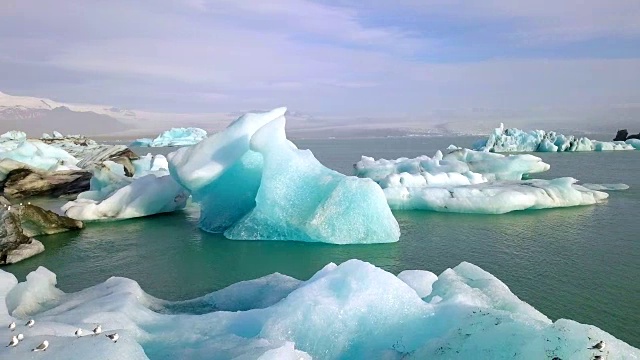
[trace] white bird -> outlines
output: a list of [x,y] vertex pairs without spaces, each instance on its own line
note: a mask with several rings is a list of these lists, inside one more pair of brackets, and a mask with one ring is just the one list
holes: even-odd
[[603,341],[599,341],[599,342],[590,348],[591,349],[596,349],[602,351],[606,346],[605,342]]
[[24,339],[24,335],[21,333],[17,335],[17,339],[20,341],[22,341]]
[[11,329],[9,330],[14,331],[16,327],[16,323],[14,322],[13,322],[9,324],[8,329]]
[[8,206],[7,210],[8,208],[8,211],[11,211],[11,206]]
[[35,320],[33,319],[31,319],[24,325],[27,326],[30,328],[34,326],[35,322]]
[[18,205],[23,206],[23,203],[21,203]]
[[18,345],[19,341],[17,337],[15,336],[13,336],[10,342],[6,347],[14,347]]
[[74,334],[78,337],[81,337],[82,335],[82,329],[80,328],[78,328],[75,332]]
[[115,343],[117,343],[118,339],[119,339],[119,335],[116,333],[112,333],[114,334],[107,334],[106,336],[110,339]]
[[101,325],[98,324],[93,330],[93,334],[96,335],[100,334],[102,331]]
[[49,345],[49,342],[46,340],[44,340],[41,344],[35,348],[31,350],[35,352],[40,351],[46,351]]
[[26,204],[31,205],[31,202],[29,202]]

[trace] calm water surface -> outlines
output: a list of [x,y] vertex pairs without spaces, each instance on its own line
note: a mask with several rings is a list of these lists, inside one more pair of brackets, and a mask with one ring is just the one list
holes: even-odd
[[[612,193],[607,203],[588,207],[517,212],[504,215],[473,215],[424,212],[395,212],[402,231],[400,242],[392,244],[343,246],[292,242],[271,242],[233,241],[197,230],[198,209],[194,205],[182,212],[143,219],[90,224],[83,231],[39,238],[47,246],[45,253],[15,265],[3,268],[22,278],[41,264],[58,274],[59,287],[66,291],[76,291],[105,280],[111,276],[124,276],[138,281],[145,291],[160,298],[176,300],[196,297],[240,281],[278,272],[305,279],[330,262],[340,263],[353,257],[367,261],[394,273],[407,269],[425,269],[438,273],[463,261],[471,262],[490,272],[507,284],[514,293],[553,319],[568,318],[597,326],[636,347],[640,346],[640,229],[640,150],[602,153],[570,153],[536,154],[553,166],[542,178],[569,176],[591,183],[625,183],[631,186],[630,190]],[[299,147],[311,149],[318,159],[327,166],[350,175],[354,164],[362,155],[390,158],[430,155],[452,143],[469,147],[474,138],[405,138],[295,141]],[[63,200],[38,200],[48,208],[58,208]],[[153,152],[167,153],[168,149],[153,149]]]

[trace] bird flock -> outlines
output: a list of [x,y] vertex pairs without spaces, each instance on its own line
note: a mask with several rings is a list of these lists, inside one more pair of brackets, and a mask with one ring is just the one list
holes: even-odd
[[[10,347],[14,348],[18,346],[20,342],[24,339],[24,334],[20,333],[17,335],[13,335],[9,343],[6,347]],[[46,351],[49,346],[49,340],[45,340],[36,347],[32,349],[33,352]],[[114,333],[110,334],[105,334],[106,337],[110,339],[113,343],[117,343],[119,337],[119,333]],[[93,330],[91,336],[96,336],[102,333],[102,328],[100,324],[97,324]],[[73,334],[78,338],[83,337],[83,330],[79,327]],[[31,328],[35,325],[35,319],[31,319],[23,326]],[[12,332],[16,330],[16,321],[9,323],[8,329]]]

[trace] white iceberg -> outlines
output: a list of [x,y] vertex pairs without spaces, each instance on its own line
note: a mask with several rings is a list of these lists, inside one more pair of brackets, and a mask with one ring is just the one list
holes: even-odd
[[249,213],[224,233],[227,238],[234,239],[261,240],[294,240],[343,244],[381,243],[398,241],[400,234],[399,226],[387,204],[384,195],[379,186],[369,179],[346,176],[323,166],[313,155],[310,150],[298,150],[295,145],[286,139],[285,128],[285,118],[281,117],[264,126],[251,137],[251,150],[260,153],[264,160],[261,184],[256,196],[256,207]]
[[636,147],[632,144],[621,141],[604,142],[589,139],[585,137],[566,136],[552,131],[537,130],[526,132],[516,128],[509,128],[505,129],[502,123],[500,127],[495,129],[486,140],[480,140],[474,144],[474,149],[477,150],[491,152],[547,152],[600,151],[625,150],[634,150]]
[[550,167],[539,158],[528,154],[506,156],[499,154],[462,149],[457,149],[444,156],[439,150],[434,157],[422,156],[413,159],[403,158],[395,160],[375,159],[364,156],[355,166],[356,175],[373,179],[382,187],[388,203],[392,210],[426,210],[444,212],[498,214],[519,210],[564,207],[596,204],[608,198],[608,194],[597,190],[623,189],[628,186],[623,184],[579,186],[574,178],[561,178],[552,180],[526,179],[531,174],[547,171]]
[[175,211],[184,208],[189,197],[188,191],[181,187],[169,174],[167,159],[162,155],[153,156],[149,154],[131,163],[136,170],[133,177],[126,177],[123,165],[108,161],[94,168],[89,190],[78,195],[77,199],[69,202],[62,207],[66,216],[78,220],[110,220],[134,218]]
[[162,133],[157,137],[155,139],[145,138],[138,139],[130,145],[133,147],[167,147],[190,146],[198,143],[207,138],[207,133],[204,129],[190,127],[188,128],[173,128]]
[[194,201],[200,204],[201,210],[200,226],[203,230],[225,234],[228,238],[241,239],[319,241],[334,243],[362,243],[398,241],[399,229],[379,187],[371,181],[347,177],[324,167],[315,159],[310,151],[299,151],[286,138],[284,130],[286,108],[279,108],[265,113],[250,113],[242,116],[222,131],[192,147],[182,148],[168,155],[171,176],[192,193]]
[[[0,356],[13,359],[32,358],[31,348],[48,339],[47,359],[194,359],[407,359],[473,359],[477,358],[498,359],[590,359],[597,355],[606,355],[608,359],[640,359],[640,351],[596,327],[562,319],[554,322],[516,296],[494,276],[469,263],[462,263],[433,279],[433,274],[413,274],[414,282],[432,283],[432,290],[421,295],[396,276],[365,262],[350,260],[338,266],[329,264],[307,281],[297,282],[283,276],[269,277],[241,283],[209,295],[245,303],[244,309],[227,308],[224,304],[189,312],[189,305],[194,301],[170,302],[154,298],[146,294],[135,281],[123,278],[110,278],[105,282],[78,292],[66,294],[55,288],[56,275],[41,267],[29,276],[26,282],[19,284],[12,274],[0,270],[0,301],[0,323],[5,324],[15,321],[20,325],[30,318],[37,320],[34,328],[24,328],[25,339],[15,348],[0,347]],[[101,324],[104,334],[116,332],[121,336],[116,345],[103,336],[74,337],[74,331],[81,327],[87,335],[96,324]],[[0,326],[0,338],[10,339],[11,331],[5,326]],[[606,342],[605,352],[589,349],[598,341]],[[277,294],[270,302],[263,301],[272,292]]]

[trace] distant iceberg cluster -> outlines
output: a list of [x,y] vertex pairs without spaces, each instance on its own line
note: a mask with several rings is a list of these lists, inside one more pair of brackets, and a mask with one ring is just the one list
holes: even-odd
[[[444,155],[439,150],[434,157],[422,156],[414,159],[402,158],[395,160],[375,159],[364,156],[355,166],[356,176],[373,179],[382,187],[390,207],[395,210],[427,210],[444,212],[500,214],[518,210],[552,208],[595,204],[607,198],[608,194],[601,191],[604,187],[593,186],[589,188],[576,184],[577,180],[570,178],[562,178],[550,180],[526,179],[531,174],[547,171],[550,167],[539,158],[528,154],[507,156],[500,154],[464,149],[456,149]],[[615,189],[625,188],[623,184]]]
[[398,224],[388,206],[381,188],[371,180],[349,177],[329,169],[320,164],[309,150],[299,150],[285,137],[285,108],[279,108],[266,113],[249,113],[239,118],[222,131],[192,147],[182,148],[168,155],[171,175],[192,194],[194,201],[201,205],[200,227],[207,231],[221,233],[232,239],[269,240],[293,240],[344,244],[349,243],[374,243],[398,241],[400,233]]
[[527,132],[514,128],[509,128],[505,129],[503,123],[501,126],[493,131],[487,139],[480,140],[474,144],[473,148],[480,151],[504,153],[509,152],[569,152],[592,151],[633,150],[640,148],[640,141],[636,139],[631,139],[626,141],[617,141],[607,142],[592,140],[585,137],[566,136],[552,131],[536,130]]
[[207,138],[207,133],[204,129],[190,127],[188,128],[173,128],[162,133],[157,137],[155,139],[145,138],[138,139],[130,145],[133,147],[170,147],[189,146],[194,145]]
[[[436,276],[427,270],[404,272],[397,276],[360,260],[350,260],[339,265],[329,264],[305,282],[278,274],[239,283],[197,299],[175,302],[157,299],[145,293],[135,281],[124,278],[111,278],[102,283],[75,293],[65,293],[56,288],[56,275],[42,267],[29,274],[25,282],[19,283],[12,273],[0,271],[0,338],[9,339],[18,332],[24,335],[16,347],[0,347],[0,357],[10,359],[32,358],[32,349],[46,340],[49,344],[46,359],[79,359],[88,356],[94,359],[300,359],[508,359],[591,359],[598,355],[611,359],[639,359],[640,351],[596,327],[562,319],[553,321],[514,295],[505,284],[489,273],[470,263],[463,263]],[[92,330],[101,324],[102,335],[92,337]],[[106,336],[115,333],[120,336],[116,345]],[[601,351],[592,347],[602,341],[607,346]],[[12,322],[19,324],[14,332],[6,327]],[[29,318],[36,320],[32,328],[24,325]],[[85,336],[73,335],[79,328]]]

